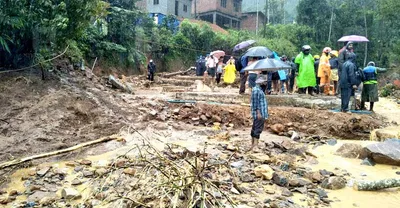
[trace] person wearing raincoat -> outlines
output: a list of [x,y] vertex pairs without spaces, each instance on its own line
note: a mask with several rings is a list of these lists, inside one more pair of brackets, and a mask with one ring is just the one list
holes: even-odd
[[230,84],[234,83],[234,82],[236,78],[236,74],[235,59],[232,57],[231,57],[226,64],[226,65],[224,69],[225,73],[224,74],[224,78],[223,78],[225,83]]
[[320,86],[320,92],[322,92],[322,90],[325,95],[329,95],[330,89],[330,82],[331,72],[331,68],[329,60],[330,58],[329,53],[332,51],[331,48],[327,47],[325,47],[319,61],[318,74],[319,79],[320,77],[320,83],[319,88]]
[[304,94],[305,94],[307,89],[309,95],[313,95],[313,89],[316,85],[316,78],[314,70],[314,60],[311,54],[310,55],[311,47],[308,45],[304,45],[301,52],[297,56],[295,60],[295,63],[299,71],[296,81],[297,85],[299,89],[299,93]]
[[365,80],[363,81],[363,85],[361,97],[361,110],[366,110],[365,106],[365,102],[370,102],[369,111],[373,111],[374,103],[379,101],[378,92],[378,88],[377,83],[378,85],[377,78],[377,74],[381,72],[385,72],[386,70],[387,69],[375,67],[375,63],[371,61],[371,62],[368,63],[367,67],[363,69]]
[[339,66],[338,53],[339,55],[338,51],[334,50],[330,52],[331,59],[329,60],[331,67],[331,80],[332,80],[334,85],[334,89],[333,91],[336,96],[338,93],[338,85],[339,77],[338,70]]

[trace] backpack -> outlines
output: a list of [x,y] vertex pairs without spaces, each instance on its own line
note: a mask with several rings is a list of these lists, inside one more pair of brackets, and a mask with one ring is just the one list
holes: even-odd
[[360,85],[364,80],[365,82],[365,74],[364,74],[362,69],[360,68],[358,68],[355,72],[356,82],[357,80],[356,84],[357,86]]

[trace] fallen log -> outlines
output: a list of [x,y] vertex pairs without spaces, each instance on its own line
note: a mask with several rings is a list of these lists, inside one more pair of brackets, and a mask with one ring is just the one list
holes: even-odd
[[17,159],[7,162],[0,164],[0,169],[13,166],[26,162],[37,159],[48,157],[65,153],[69,152],[85,147],[100,143],[107,142],[112,140],[116,140],[119,138],[117,137],[106,137],[84,143],[83,143],[70,147],[69,148],[41,154],[27,157],[19,159]]
[[163,78],[168,78],[178,75],[182,75],[186,74],[194,69],[192,68],[194,67],[190,67],[190,68],[184,71],[182,71],[174,72],[162,75]]
[[358,191],[375,191],[383,189],[390,188],[400,187],[400,179],[383,179],[385,180],[373,181],[359,181],[355,183],[354,182],[353,189],[354,189]]

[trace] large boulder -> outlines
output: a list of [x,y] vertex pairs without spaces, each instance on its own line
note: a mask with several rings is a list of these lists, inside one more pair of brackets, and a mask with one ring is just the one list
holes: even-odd
[[355,158],[359,157],[359,156],[361,152],[363,147],[359,144],[347,143],[345,143],[337,150],[335,154],[346,158]]
[[398,139],[390,139],[383,142],[378,143],[369,145],[363,148],[361,153],[360,158],[364,159],[365,158],[370,158],[376,162],[376,163],[400,166],[400,140]]

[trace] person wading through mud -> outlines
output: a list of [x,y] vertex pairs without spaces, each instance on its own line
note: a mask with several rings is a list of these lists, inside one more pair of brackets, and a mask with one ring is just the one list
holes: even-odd
[[370,102],[369,111],[373,111],[374,103],[379,101],[378,92],[378,88],[377,84],[378,84],[377,80],[377,76],[378,72],[385,72],[386,70],[387,69],[379,68],[375,67],[375,63],[371,61],[371,62],[368,63],[367,67],[363,69],[363,71],[365,78],[363,85],[361,97],[361,110],[366,110],[365,106],[365,102]]
[[356,72],[357,68],[355,62],[356,64],[356,56],[353,52],[348,55],[348,60],[343,64],[341,72],[339,76],[340,76],[341,97],[341,112],[349,112],[349,104],[351,96],[354,96],[354,92],[357,88],[357,81]]
[[316,85],[316,77],[314,69],[314,60],[311,54],[310,55],[311,47],[308,45],[304,45],[302,48],[302,52],[296,56],[295,63],[299,71],[296,82],[299,89],[299,94],[305,94],[307,89],[309,95],[313,96],[313,89]]
[[153,81],[154,81],[154,75],[156,71],[156,66],[153,61],[152,58],[149,62],[148,67],[147,65],[148,71],[148,80]]
[[264,128],[264,125],[265,121],[268,117],[268,104],[266,98],[266,97],[260,86],[260,85],[265,83],[267,81],[264,76],[260,76],[255,82],[256,85],[252,88],[251,99],[251,115],[253,119],[253,123],[251,131],[252,142],[251,147],[249,150],[250,151],[257,147],[260,137],[261,134]]
[[239,60],[235,62],[236,68],[239,71],[240,75],[240,85],[239,94],[244,94],[245,92],[246,87],[246,83],[248,76],[248,72],[243,69],[247,66],[247,57],[242,56]]

